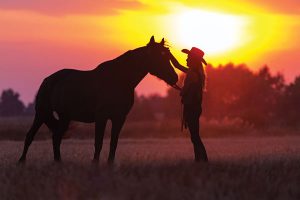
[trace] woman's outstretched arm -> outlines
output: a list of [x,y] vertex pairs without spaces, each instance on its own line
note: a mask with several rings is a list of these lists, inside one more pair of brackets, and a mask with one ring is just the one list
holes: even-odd
[[187,73],[188,70],[189,69],[181,65],[173,55],[170,51],[170,59],[175,68],[176,68],[185,73]]

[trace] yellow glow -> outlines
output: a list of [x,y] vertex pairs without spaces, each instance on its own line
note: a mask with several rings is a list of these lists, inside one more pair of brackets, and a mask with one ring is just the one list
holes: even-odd
[[112,58],[128,49],[132,49],[141,46],[146,45],[153,34],[158,42],[164,37],[169,43],[173,54],[185,65],[186,55],[179,52],[183,48],[189,48],[196,46],[204,50],[207,61],[214,65],[230,62],[239,63],[244,62],[250,64],[257,60],[263,64],[268,62],[263,60],[267,52],[290,50],[299,46],[299,35],[296,27],[299,27],[299,16],[286,16],[277,14],[259,7],[251,3],[246,3],[234,0],[230,1],[216,0],[195,0],[179,1],[163,0],[159,3],[148,0],[139,1],[147,6],[140,9],[129,9],[119,10],[119,14],[113,15],[71,15],[53,16],[28,11],[10,10],[0,10],[0,22],[1,26],[0,41],[16,41],[39,42],[97,49],[98,53],[109,52]]
[[244,36],[244,32],[245,28],[248,24],[248,22],[245,18],[237,16],[219,13],[205,11],[199,10],[188,10],[178,14],[175,19],[176,25],[175,30],[174,30],[177,34],[181,44],[188,47],[196,46],[202,48],[206,52],[210,54],[218,54],[227,51],[231,49],[237,48],[247,42],[247,38]]

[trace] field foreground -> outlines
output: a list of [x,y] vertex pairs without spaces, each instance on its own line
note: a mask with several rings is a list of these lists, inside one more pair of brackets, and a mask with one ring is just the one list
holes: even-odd
[[52,161],[52,150],[51,141],[37,141],[33,143],[29,151],[26,165],[16,165],[16,161],[21,153],[23,142],[0,141],[0,199],[7,199],[300,199],[300,137],[291,137],[238,138],[231,139],[227,138],[220,139],[212,138],[204,140],[210,161],[208,164],[202,163],[194,163],[191,144],[187,138],[181,139],[145,139],[141,140],[125,139],[120,140],[117,152],[116,163],[112,166],[108,166],[106,162],[109,141],[105,141],[99,166],[90,162],[93,155],[93,140],[65,140],[62,144],[62,155],[63,163],[57,164]]

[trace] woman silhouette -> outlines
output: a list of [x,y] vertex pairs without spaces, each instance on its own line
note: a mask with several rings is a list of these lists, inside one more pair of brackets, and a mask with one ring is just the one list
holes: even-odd
[[[200,138],[199,133],[199,119],[202,112],[202,95],[205,88],[206,76],[203,64],[207,65],[207,64],[203,57],[205,52],[195,47],[194,46],[191,50],[183,49],[182,52],[187,54],[187,65],[189,68],[187,69],[179,64],[177,60],[173,57],[170,58],[175,67],[182,71],[187,73],[183,88],[181,90],[180,94],[182,98],[181,101],[183,105],[183,124],[188,127],[191,136],[191,140],[194,147],[195,161],[208,161],[206,150]],[[177,87],[176,89],[181,89]]]

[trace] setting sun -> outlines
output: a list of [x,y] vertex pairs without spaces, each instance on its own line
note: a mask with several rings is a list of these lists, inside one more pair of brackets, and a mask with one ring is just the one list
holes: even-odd
[[[21,98],[27,103],[31,102],[43,77],[62,68],[76,68],[84,70],[90,69],[102,62],[114,58],[131,49],[146,45],[152,35],[158,40],[165,38],[171,51],[182,65],[186,64],[186,55],[182,53],[181,49],[195,47],[202,49],[205,53],[205,58],[209,64],[216,66],[228,63],[245,63],[253,70],[257,70],[260,66],[268,65],[274,73],[278,71],[286,76],[287,81],[292,81],[300,71],[299,64],[300,23],[299,6],[298,1],[292,0],[283,1],[259,0],[234,0],[230,1],[220,0],[190,0],[186,1],[162,0],[158,3],[150,0],[127,0],[86,2],[82,0],[76,0],[72,4],[62,1],[58,7],[57,1],[45,1],[41,4],[37,4],[34,0],[25,1],[11,0],[0,4],[0,49],[1,61],[0,90],[11,87],[15,89],[21,93]],[[137,88],[138,94],[149,95],[155,93],[166,95],[167,87],[152,77],[148,76]],[[19,81],[14,81],[11,77],[15,77]]]
[[200,10],[188,10],[178,14],[175,20],[177,24],[175,30],[182,45],[189,47],[198,46],[204,49],[207,53],[212,54],[216,54],[232,49],[237,48],[245,42],[244,34],[244,30],[248,23],[245,18],[232,15],[213,12],[204,11]]

